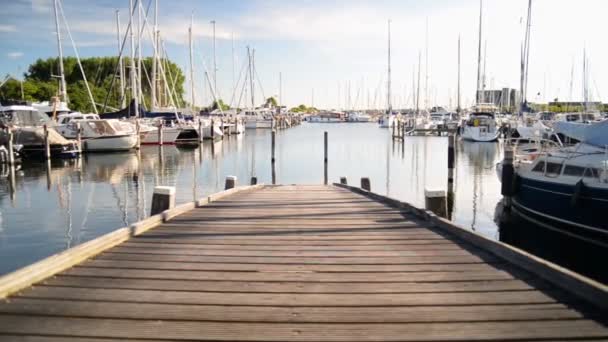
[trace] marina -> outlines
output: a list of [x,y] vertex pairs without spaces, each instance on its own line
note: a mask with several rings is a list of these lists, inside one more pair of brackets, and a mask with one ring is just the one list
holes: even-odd
[[[608,340],[608,218],[608,105],[600,93],[608,87],[601,61],[608,59],[597,25],[605,8],[590,1],[579,6],[530,0],[512,2],[456,1],[439,6],[398,2],[342,4],[317,1],[266,4],[259,0],[214,2],[143,0],[91,1],[90,6],[58,0],[6,4],[0,19],[0,72],[8,71],[0,81],[0,341],[445,341]],[[30,13],[50,39],[14,23],[14,13]],[[566,33],[563,26],[565,16],[573,23]]]

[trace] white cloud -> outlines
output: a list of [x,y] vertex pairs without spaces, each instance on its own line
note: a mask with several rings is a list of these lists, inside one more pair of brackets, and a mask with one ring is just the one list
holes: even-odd
[[23,52],[9,52],[8,54],[7,52],[7,57],[11,59],[16,59],[22,57],[24,55]]
[[51,4],[51,0],[31,0],[31,5],[33,12],[38,13],[46,13],[50,15],[52,9]]
[[0,25],[0,32],[15,32],[17,31],[17,27],[14,25]]

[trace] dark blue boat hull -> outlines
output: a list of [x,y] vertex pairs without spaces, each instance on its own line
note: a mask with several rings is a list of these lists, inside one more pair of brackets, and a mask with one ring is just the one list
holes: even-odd
[[567,234],[586,239],[608,242],[608,190],[583,186],[570,185],[531,179],[518,176],[516,192],[513,198],[513,208],[519,212],[523,217]]

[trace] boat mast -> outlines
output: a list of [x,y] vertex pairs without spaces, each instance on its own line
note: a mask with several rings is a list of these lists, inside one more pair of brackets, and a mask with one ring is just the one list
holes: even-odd
[[213,20],[211,22],[213,30],[213,73],[214,87],[214,91],[217,95],[217,74],[216,45],[216,22],[217,21]]
[[190,73],[191,107],[194,111],[195,101],[194,77],[193,56],[193,38],[192,40],[193,32],[193,13],[191,16],[191,24],[188,30],[189,38],[189,53],[190,69]]
[[429,52],[428,45],[429,47],[428,40],[428,17],[426,18],[425,39],[425,91],[425,109],[429,110],[429,92],[428,88],[429,78],[429,73],[428,69],[429,63]]
[[61,40],[61,33],[59,24],[58,7],[58,0],[54,0],[54,4],[55,22],[57,39],[58,49],[58,56],[59,58],[58,63],[59,69],[60,87],[59,92],[60,102],[62,99],[67,103],[68,101],[67,90],[65,78],[63,59],[63,54]]
[[118,45],[119,59],[118,61],[119,65],[120,88],[121,102],[121,108],[124,108],[126,106],[125,89],[124,75],[123,58],[121,51],[121,42],[120,21],[119,10],[116,10],[116,14],[117,36]]
[[232,61],[232,84],[233,92],[236,93],[237,83],[236,85],[236,80],[235,67],[236,63],[235,56],[234,34],[234,32],[232,32],[231,37]]
[[486,63],[487,45],[487,41],[484,41],[484,47],[483,68],[482,76],[481,89],[481,94],[482,102],[484,103],[488,101],[485,90],[486,86]]
[[460,114],[461,110],[461,39],[459,34],[458,41],[458,67],[457,88],[457,113]]
[[137,91],[136,73],[135,64],[135,48],[134,35],[133,14],[134,8],[133,4],[133,0],[129,0],[130,8],[130,58],[130,73],[131,99],[134,104],[135,115],[139,117],[139,111]]
[[279,72],[279,100],[278,98],[279,110],[282,104],[282,74],[283,73]]
[[155,15],[154,20],[153,39],[156,46],[154,50],[154,54],[152,62],[152,72],[151,79],[152,77],[151,94],[151,107],[154,108],[157,106],[157,69],[158,51],[158,47],[157,43],[158,41],[157,37],[158,33],[157,34],[158,28],[158,0],[155,0]]
[[391,92],[391,34],[390,27],[391,21],[389,18],[388,23],[388,71],[387,92],[387,103],[388,115],[392,114]]
[[529,0],[528,6],[526,27],[522,52],[522,62],[521,70],[522,74],[521,83],[521,93],[520,115],[523,115],[524,106],[527,102],[527,91],[528,69],[530,39],[531,13],[532,0]]
[[481,60],[482,32],[482,16],[483,0],[480,0],[480,6],[479,25],[478,50],[477,77],[476,98],[476,102],[479,103],[481,102],[480,93],[481,69]]
[[416,98],[416,115],[418,115],[420,111],[419,101],[420,99],[420,82],[421,62],[421,53],[419,50],[419,55],[418,72],[417,79]]
[[137,83],[138,81],[137,90],[138,90],[137,95],[140,100],[142,99],[142,66],[141,62],[142,58],[141,47],[141,13],[142,9],[141,4],[138,0],[137,21],[137,50],[138,54],[137,65]]
[[250,50],[249,46],[248,45],[247,49],[249,65],[249,78],[250,82],[251,98],[251,107],[252,111],[255,110],[255,106],[254,87],[253,66],[254,60],[253,61],[254,56],[254,51],[256,50]]

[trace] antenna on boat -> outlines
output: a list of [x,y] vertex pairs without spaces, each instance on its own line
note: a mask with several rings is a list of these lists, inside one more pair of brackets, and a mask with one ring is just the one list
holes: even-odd
[[[152,77],[151,92],[151,108],[153,109],[158,106],[157,99],[157,67],[158,53],[158,49],[154,49],[154,53],[152,63],[152,72],[151,79]],[[157,45],[158,35],[158,0],[155,0],[155,9],[154,26],[152,34],[153,40]]]

